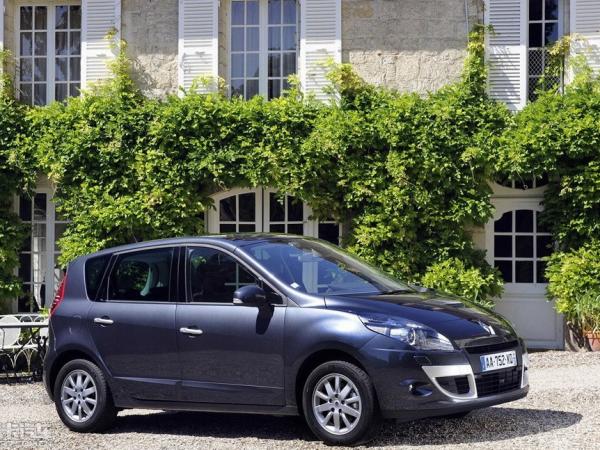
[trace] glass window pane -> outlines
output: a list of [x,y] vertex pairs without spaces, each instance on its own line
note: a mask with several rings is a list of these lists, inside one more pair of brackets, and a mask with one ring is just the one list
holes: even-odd
[[76,57],[72,57],[71,59],[70,57],[70,68],[69,72],[70,80],[73,81],[80,81],[81,76],[81,69],[80,58]]
[[337,245],[339,244],[339,228],[338,224],[324,223],[319,223],[318,228],[318,238],[322,239]]
[[269,50],[277,51],[281,49],[281,27],[270,27],[268,34],[268,46]]
[[244,80],[242,79],[232,79],[231,82],[231,97],[235,97],[239,96],[244,97]]
[[517,210],[515,220],[515,227],[517,232],[533,232],[533,211],[529,210]]
[[236,225],[234,224],[220,224],[220,233],[235,233],[236,231]]
[[281,82],[278,78],[274,80],[269,80],[268,83],[268,98],[271,99],[277,98],[281,96]]
[[246,6],[246,25],[259,25],[259,2],[255,0],[251,1],[247,1]]
[[494,231],[497,232],[511,232],[512,230],[512,211],[506,213],[499,219],[494,223]]
[[536,264],[537,279],[536,280],[537,283],[547,283],[548,281],[545,275],[545,272],[547,264],[545,261],[537,261]]
[[512,236],[494,236],[494,253],[495,257],[512,257]]
[[19,264],[18,275],[21,280],[25,282],[31,282],[31,254],[19,254]]
[[34,195],[34,220],[46,220],[46,207],[47,195],[43,193],[39,193]]
[[240,78],[244,77],[244,54],[233,54],[232,57],[232,72],[231,74],[232,78]]
[[19,218],[23,221],[30,221],[31,219],[31,200],[29,197],[25,196],[21,196],[20,198],[19,196]]
[[55,100],[58,101],[63,101],[67,99],[68,95],[68,84],[64,83],[57,83],[55,86]]
[[541,20],[542,18],[542,9],[543,1],[545,0],[529,0],[529,20]]
[[71,32],[70,35],[70,55],[80,55],[81,51],[80,52],[81,44],[81,39],[80,32]]
[[281,0],[269,0],[268,11],[269,20],[268,24],[280,24],[281,22],[282,9]]
[[244,51],[244,28],[239,27],[241,28],[233,28],[232,31],[232,35],[231,50],[235,52],[238,51]]
[[281,77],[281,59],[280,54],[276,53],[271,53],[268,57],[268,70],[269,68],[268,75],[270,77]]
[[68,6],[56,6],[55,11],[55,29],[68,29]]
[[297,57],[296,53],[284,53],[283,56],[283,71],[282,76],[287,78],[288,76],[296,73],[296,65]]
[[515,283],[534,283],[533,274],[533,261],[515,261]]
[[249,99],[253,97],[259,93],[259,81],[257,80],[248,80],[246,83],[246,99]]
[[297,22],[296,15],[296,0],[284,0],[283,7],[283,23],[290,24],[294,24]]
[[542,24],[538,23],[529,23],[529,47],[536,47],[538,48],[543,46],[542,33]]
[[45,32],[36,32],[35,35],[35,55],[38,56],[45,56],[47,53],[47,33]]
[[55,54],[64,56],[68,55],[68,32],[55,32]]
[[36,30],[43,30],[47,28],[47,8],[44,6],[38,6],[36,7],[35,8],[35,21],[34,25]]
[[281,199],[274,193],[270,193],[269,200],[269,215],[270,221],[274,221],[276,222],[281,221],[285,221],[285,213],[284,206],[281,202]]
[[233,1],[232,4],[232,9],[231,13],[232,21],[232,25],[243,25],[244,23],[244,1]]
[[287,233],[289,234],[302,235],[304,234],[304,228],[303,224],[289,224],[288,227]]
[[290,196],[287,196],[288,212],[288,221],[303,221],[303,204],[301,201]]
[[545,41],[544,41],[546,46],[550,46],[555,43],[558,39],[558,23],[546,23],[545,25],[545,29],[544,33],[545,37]]
[[230,196],[220,201],[220,221],[236,221],[237,217],[236,196]]
[[533,258],[533,236],[516,236],[515,241],[515,252],[517,257],[522,257]]
[[33,101],[32,94],[32,85],[30,84],[24,84],[26,85],[21,84],[19,90],[19,98],[22,103],[29,105],[31,105]]
[[553,241],[551,236],[537,236],[537,257],[539,258],[546,257],[551,255],[553,251]]
[[20,33],[20,56],[32,56],[32,33],[30,32],[24,32]]
[[558,0],[545,0],[545,19],[548,20],[556,20],[558,19],[558,15],[559,9]]
[[19,77],[20,81],[32,81],[32,59],[26,58],[28,59],[21,59],[20,62],[19,73]]
[[44,84],[36,84],[34,87],[34,104],[37,106],[42,106],[47,104],[46,85]]
[[259,77],[259,53],[254,53],[252,54],[247,54],[246,59],[246,77],[255,78]]
[[155,249],[127,254],[120,257],[109,277],[108,290],[108,298],[112,300],[161,301],[169,301],[170,272],[173,249]]
[[259,27],[249,27],[246,31],[246,51],[259,51]]
[[240,224],[239,227],[239,232],[245,233],[250,232],[256,232],[256,228],[255,224]]
[[80,83],[70,83],[69,94],[69,96],[74,97],[79,96],[80,94]]
[[34,81],[46,81],[47,71],[47,69],[46,58],[35,58],[34,61]]
[[29,6],[25,6],[20,8],[20,29],[23,30],[31,30],[33,27],[32,15],[33,11],[33,7]]
[[544,50],[540,49],[535,49],[533,50],[529,50],[529,75],[533,75],[540,76],[543,74],[544,68]]
[[536,212],[536,218],[537,228],[537,232],[547,232],[549,231],[542,219],[541,221],[542,216],[540,212]]
[[81,27],[81,6],[79,5],[73,5],[69,7],[70,13],[70,28],[73,29],[80,29]]
[[256,207],[255,203],[256,195],[253,193],[248,193],[239,195],[239,221],[255,221],[255,211]]
[[68,81],[68,58],[58,58],[58,56],[55,60],[55,81]]
[[275,233],[285,233],[285,225],[283,224],[270,224],[270,232]]
[[296,26],[290,27],[283,27],[282,42],[282,50],[296,50]]

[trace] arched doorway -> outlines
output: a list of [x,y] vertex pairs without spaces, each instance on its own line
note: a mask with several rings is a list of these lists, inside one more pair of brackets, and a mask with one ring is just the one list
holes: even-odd
[[545,186],[532,184],[525,188],[495,184],[492,202],[495,208],[494,218],[485,226],[487,258],[489,263],[500,270],[505,281],[503,297],[497,300],[495,309],[509,319],[531,348],[564,348],[563,317],[555,312],[553,301],[548,301],[546,295],[547,282],[544,275],[546,262],[542,259],[553,252],[553,244],[551,236],[539,221],[539,215],[543,208],[542,203]]
[[290,195],[279,195],[276,189],[260,187],[256,188],[236,188],[218,193],[212,196],[215,205],[207,213],[207,229],[209,233],[226,233],[259,232],[284,233],[294,234],[320,238],[339,245],[341,237],[340,226],[333,220],[316,221],[311,219],[312,211],[310,207]]

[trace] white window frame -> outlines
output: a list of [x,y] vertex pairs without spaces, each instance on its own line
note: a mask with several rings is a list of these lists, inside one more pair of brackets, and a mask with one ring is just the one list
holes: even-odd
[[[81,18],[80,39],[80,89],[83,82],[82,70],[83,72],[83,8],[82,1],[76,0],[39,0],[23,1],[23,0],[15,2],[14,30],[15,38],[15,59],[19,62],[15,79],[15,93],[17,98],[20,98],[20,31],[20,8],[30,6],[34,7],[39,6],[45,6],[47,9],[47,25],[46,29],[47,37],[47,48],[46,61],[47,65],[46,74],[46,106],[55,100],[55,62],[56,58],[55,39],[55,8],[58,6],[82,6]],[[35,92],[32,89],[32,99],[34,99]],[[65,31],[72,31],[68,27]],[[35,45],[34,39],[31,45]],[[34,68],[32,65],[32,77]]]
[[[268,46],[268,33],[269,29],[268,16],[268,0],[258,0],[259,4],[259,52],[259,79],[258,77],[259,85],[258,94],[268,99],[268,57],[269,53]],[[227,30],[229,46],[227,58],[227,72],[226,77],[229,87],[229,95],[231,95],[232,65],[232,53],[247,54],[246,50],[233,52],[232,49],[233,44],[232,33],[232,27],[238,27],[247,28],[247,25],[233,25],[232,20],[232,6],[233,0],[226,0],[230,2],[230,12],[227,25]],[[304,3],[300,0],[296,0],[297,9],[296,14],[297,23],[296,26],[296,74],[300,73],[301,37],[301,9]],[[244,80],[248,79],[244,73]],[[244,64],[244,71],[246,68]]]

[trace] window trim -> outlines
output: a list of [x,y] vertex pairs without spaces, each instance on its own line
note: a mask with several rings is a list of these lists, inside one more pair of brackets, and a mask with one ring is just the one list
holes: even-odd
[[[174,304],[176,297],[174,290],[173,281],[178,279],[174,274],[174,270],[177,270],[178,251],[182,247],[179,245],[165,244],[125,250],[113,253],[105,271],[103,278],[102,283],[95,301],[107,303],[119,303],[142,304]],[[108,299],[109,281],[111,276],[120,257],[125,255],[160,249],[167,249],[172,247],[173,251],[171,256],[169,282],[169,299],[166,301],[129,300]]]
[[[257,0],[259,4],[259,48],[258,52],[259,56],[259,84],[258,95],[268,100],[268,57],[269,53],[268,46],[268,34],[269,30],[268,15],[268,0]],[[227,52],[226,81],[229,88],[228,96],[232,97],[231,81],[232,79],[232,42],[232,4],[234,0],[227,0],[229,3],[229,11],[226,34],[228,45]],[[296,28],[296,75],[300,75],[301,53],[301,13],[303,5],[303,0],[296,0]],[[247,54],[245,50],[237,53]],[[246,77],[244,73],[244,81]]]
[[[47,63],[46,78],[46,84],[47,88],[45,105],[51,104],[55,99],[55,89],[56,85],[55,74],[55,62],[56,58],[55,39],[55,6],[81,6],[80,50],[80,89],[83,89],[83,56],[84,50],[83,39],[84,31],[83,0],[17,0],[14,5],[15,9],[14,20],[14,41],[16,68],[14,87],[16,99],[20,99],[20,31],[20,8],[30,6],[34,7],[47,6],[47,24],[53,23],[52,29],[46,26],[47,40],[47,50],[46,59]],[[34,94],[32,90],[32,99]]]
[[243,307],[243,305],[236,305],[232,299],[231,303],[213,302],[196,302],[192,301],[191,290],[191,280],[189,258],[189,250],[197,248],[208,248],[219,251],[226,254],[234,259],[239,264],[259,280],[273,290],[282,299],[281,303],[268,303],[272,307],[287,307],[289,304],[289,298],[269,282],[253,268],[232,252],[222,247],[215,245],[201,243],[197,244],[189,244],[182,247],[184,255],[182,259],[184,262],[184,285],[185,287],[184,304],[222,306]]

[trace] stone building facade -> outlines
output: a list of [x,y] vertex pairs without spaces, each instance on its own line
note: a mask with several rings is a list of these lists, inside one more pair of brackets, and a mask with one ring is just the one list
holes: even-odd
[[[0,0],[0,46],[14,55],[1,68],[15,75],[16,94],[24,103],[42,105],[76,95],[91,82],[110,76],[105,63],[115,56],[111,40],[125,39],[134,65],[136,81],[146,94],[155,97],[181,93],[180,88],[188,89],[197,80],[222,78],[229,87],[231,95],[277,97],[287,85],[287,75],[297,74],[304,90],[326,100],[323,87],[326,83],[323,61],[349,62],[366,81],[400,90],[425,94],[457,79],[464,63],[469,29],[479,22],[494,26],[487,40],[487,58],[490,69],[489,93],[516,111],[535,97],[535,84],[546,65],[548,48],[562,36],[572,32],[584,37],[587,45],[574,46],[574,52],[585,50],[593,67],[600,68],[600,1],[596,0]],[[541,275],[543,246],[551,238],[535,223],[544,189],[544,179],[501,183],[492,182],[496,215],[484,229],[472,230],[476,244],[487,251],[489,262],[502,270],[506,283],[506,294],[498,303],[498,309],[509,317],[532,347],[559,348],[563,345],[563,322],[545,299],[545,281]],[[58,250],[54,245],[67,225],[54,211],[51,183],[41,179],[35,197],[15,199],[15,211],[32,226],[31,242],[22,253],[20,274],[36,306],[49,306],[61,272],[55,267]],[[256,214],[251,222],[237,216],[222,222],[219,208],[229,202],[249,202],[256,211],[268,211],[273,190],[267,188],[237,189],[215,195],[216,210],[206,212],[209,232],[252,230],[300,233],[336,241],[341,233],[335,222],[312,222],[307,204],[301,211],[289,207],[276,219]],[[198,84],[201,90],[215,89],[212,82]],[[31,307],[15,300],[15,310]]]

